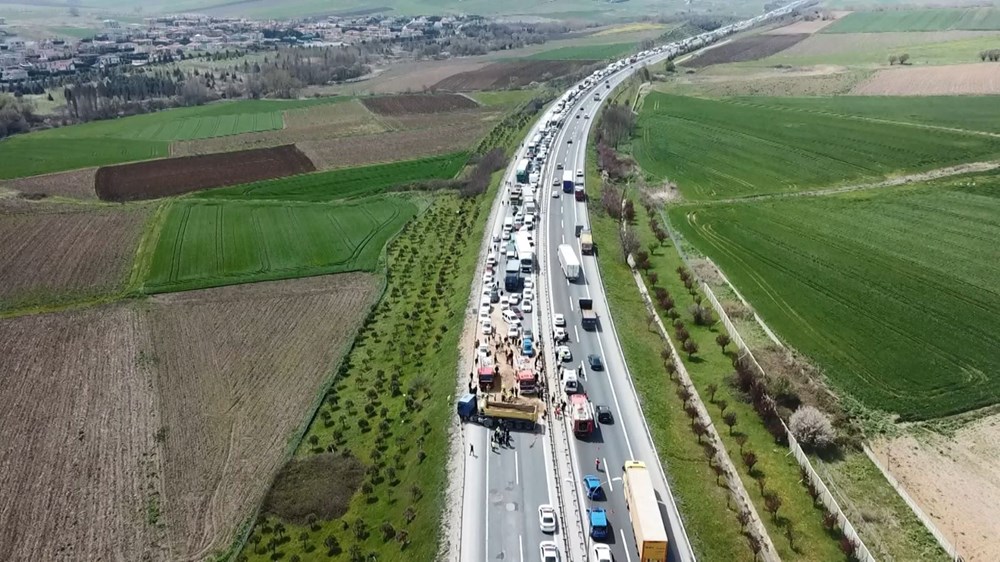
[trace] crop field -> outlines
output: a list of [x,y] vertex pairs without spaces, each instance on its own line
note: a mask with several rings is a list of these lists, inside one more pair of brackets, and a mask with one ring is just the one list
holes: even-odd
[[0,187],[10,188],[31,199],[40,199],[55,196],[86,200],[96,200],[95,181],[96,168],[84,168],[65,172],[59,172],[4,181],[0,181]]
[[144,226],[151,211],[148,207],[98,208],[57,205],[33,206],[12,211],[0,209],[0,293],[0,311],[22,306],[84,298],[113,293],[123,286]]
[[456,74],[443,79],[434,86],[437,90],[454,91],[472,91],[522,87],[535,83],[539,83],[571,73],[583,67],[594,63],[596,61],[577,60],[539,61],[527,60],[525,61],[512,61],[496,62],[479,69]]
[[461,152],[421,159],[334,170],[205,191],[198,193],[193,197],[209,199],[264,200],[307,201],[319,202],[348,199],[376,194],[390,188],[429,180],[454,178],[463,168],[468,160],[468,153]]
[[741,100],[750,103],[760,102],[769,107],[779,107],[812,112],[825,112],[848,116],[858,116],[893,121],[897,121],[996,133],[1000,133],[1000,114],[991,110],[996,106],[997,98],[992,96],[902,96],[898,97],[878,96],[835,96],[820,98],[789,97],[760,100]]
[[824,33],[852,33],[863,32],[868,33],[905,31],[914,32],[953,30],[1000,30],[1000,10],[992,8],[943,8],[866,12],[854,12],[840,19],[823,30]]
[[102,200],[119,202],[164,197],[207,188],[238,184],[315,171],[315,165],[292,144],[280,147],[165,159],[98,168],[95,180],[97,194]]
[[889,55],[910,54],[909,65],[947,64],[979,62],[978,52],[995,48],[1000,42],[1000,33],[987,31],[939,31],[933,32],[838,33],[834,34],[817,33],[788,49],[758,62],[761,65],[792,65],[797,66],[820,65],[850,65],[887,67]]
[[778,34],[774,35],[760,34],[738,39],[707,50],[702,54],[683,63],[684,67],[701,68],[712,65],[726,63],[750,61],[768,57],[789,48],[809,37],[809,34]]
[[653,92],[646,97],[640,112],[634,155],[644,170],[658,178],[667,178],[676,182],[687,199],[719,199],[768,193],[801,191],[810,188],[880,179],[903,171],[921,171],[1000,156],[1000,139],[976,134],[936,130],[931,134],[913,125],[884,123],[835,115],[779,108],[756,102],[752,104],[733,100],[712,100],[674,96]]
[[818,361],[836,387],[845,390],[871,407],[897,413],[905,420],[934,418],[985,406],[1000,401],[1000,356],[996,351],[996,335],[1000,324],[1000,260],[982,259],[993,255],[1000,230],[1000,183],[988,176],[971,176],[922,187],[828,197],[791,199],[670,211],[672,220],[692,243],[714,259],[748,298],[764,319],[791,345]]
[[953,95],[983,95],[1000,94],[1000,73],[994,63],[983,62],[970,64],[933,67],[901,67],[879,71],[869,79],[855,86],[851,93],[861,95],[888,96],[909,96],[928,95],[932,96]]
[[173,109],[144,115],[94,122],[14,136],[0,143],[0,179],[28,176],[94,166],[108,165],[168,156],[170,143],[174,141],[200,139],[282,129],[282,111],[334,103],[347,99],[334,97],[305,100],[257,100],[210,104],[205,106]]
[[165,218],[149,262],[144,290],[151,293],[178,291],[232,284],[374,269],[385,244],[417,211],[417,207],[404,197],[384,196],[351,203],[334,203],[330,204],[256,201],[249,202],[184,200],[173,203]]
[[455,94],[414,94],[410,95],[381,96],[370,98],[365,98],[362,102],[368,109],[377,114],[391,116],[411,114],[430,114],[475,108],[479,105],[468,97]]
[[636,50],[636,43],[622,43],[569,46],[548,50],[533,54],[526,58],[534,60],[577,60],[596,61],[617,58]]
[[421,129],[394,131],[373,135],[303,141],[296,144],[320,170],[398,161],[404,158],[415,159],[467,150],[478,142],[495,124],[498,115],[494,112],[476,117],[468,116],[463,122]]
[[3,398],[0,420],[5,432],[5,446],[0,453],[0,484],[6,490],[19,490],[18,501],[5,501],[0,514],[0,558],[7,560],[201,560],[225,550],[235,538],[238,526],[252,515],[288,452],[287,443],[308,419],[309,412],[381,289],[377,278],[367,274],[349,274],[192,292],[60,313],[32,315],[0,320],[0,394]]

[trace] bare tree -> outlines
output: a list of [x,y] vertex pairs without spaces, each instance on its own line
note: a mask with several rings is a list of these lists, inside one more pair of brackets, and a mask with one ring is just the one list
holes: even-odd
[[717,336],[715,341],[720,347],[723,353],[725,353],[725,347],[731,343],[730,335],[723,333]]
[[682,347],[684,351],[688,354],[688,358],[692,359],[699,349],[697,344],[694,340],[689,338],[683,342]]
[[723,419],[724,423],[728,426],[729,430],[729,434],[732,435],[733,428],[737,421],[737,416],[735,412],[729,412],[723,415]]
[[635,253],[640,248],[640,242],[638,236],[632,227],[628,226],[625,226],[620,235],[621,247],[623,255],[623,259],[630,255]]
[[783,502],[780,496],[774,491],[767,491],[764,495],[765,507],[770,514],[771,512],[772,519],[776,519],[777,513],[782,505]]

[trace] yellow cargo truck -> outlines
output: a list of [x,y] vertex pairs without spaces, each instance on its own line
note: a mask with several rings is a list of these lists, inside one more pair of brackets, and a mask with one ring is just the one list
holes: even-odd
[[668,539],[660,513],[651,479],[645,464],[639,461],[630,460],[625,462],[623,470],[624,493],[636,541],[640,562],[666,562]]

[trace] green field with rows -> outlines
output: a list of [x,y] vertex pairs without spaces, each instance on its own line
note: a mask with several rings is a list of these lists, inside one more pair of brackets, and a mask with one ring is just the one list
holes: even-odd
[[936,8],[934,9],[920,9],[868,12],[853,12],[823,29],[822,33],[862,33],[885,32],[911,32],[957,30],[1000,30],[1000,10],[992,8]]
[[468,153],[461,152],[413,160],[342,169],[296,176],[198,192],[193,197],[203,199],[273,200],[300,201],[329,201],[371,195],[391,188],[428,180],[453,178],[462,170],[468,159]]
[[671,179],[688,200],[723,199],[769,193],[793,192],[822,187],[876,181],[893,174],[939,168],[963,162],[993,158],[1000,154],[1000,139],[977,134],[926,129],[915,125],[888,123],[809,111],[807,101],[795,108],[766,105],[766,101],[713,100],[676,96],[655,92],[646,97],[640,111],[633,153],[643,170],[657,179]]
[[107,165],[168,156],[170,142],[280,129],[284,126],[283,111],[346,100],[346,96],[304,100],[252,100],[217,103],[202,106],[174,109],[123,118],[97,121],[14,136],[0,142],[0,180],[94,166]]
[[349,203],[339,202],[334,204],[255,201],[202,201],[186,199],[172,203],[166,214],[149,261],[144,290],[151,293],[186,290],[232,284],[362,270],[375,270],[385,243],[417,213],[417,206],[406,197],[380,196]]
[[636,50],[636,43],[615,43],[613,44],[604,44],[567,46],[540,52],[527,57],[528,59],[539,60],[603,60],[615,58]]
[[670,211],[671,221],[692,244],[716,261],[771,327],[792,346],[817,360],[833,383],[871,407],[898,413],[906,420],[935,418],[988,405],[1000,401],[1000,355],[996,339],[1000,329],[1000,254],[996,253],[1000,230],[1000,181],[987,176],[968,177],[887,191],[860,191],[838,196],[779,199],[742,204],[676,207]]
[[738,102],[773,108],[784,108],[808,112],[822,112],[884,120],[904,122],[995,133],[1000,133],[1000,112],[995,111],[999,99],[995,96],[833,96],[829,97],[807,97],[739,98]]

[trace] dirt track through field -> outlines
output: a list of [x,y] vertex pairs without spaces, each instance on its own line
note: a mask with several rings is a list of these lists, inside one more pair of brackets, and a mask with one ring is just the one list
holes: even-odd
[[253,513],[287,454],[290,436],[307,421],[311,407],[379,291],[380,282],[370,274],[348,274],[187,292],[69,312],[0,319],[0,426],[7,441],[0,454],[0,550],[1,560],[200,560],[227,549],[240,525]]

